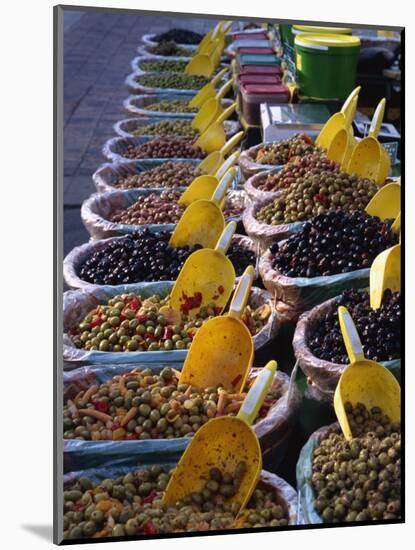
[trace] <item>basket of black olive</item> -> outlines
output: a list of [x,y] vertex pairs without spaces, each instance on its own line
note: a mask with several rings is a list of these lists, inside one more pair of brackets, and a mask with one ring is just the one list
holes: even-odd
[[313,433],[301,452],[297,464],[297,484],[299,495],[299,504],[306,524],[348,524],[358,522],[399,519],[401,514],[401,427],[399,422],[392,422],[376,405],[369,409],[360,403],[346,403],[345,407],[354,438],[346,440],[342,434],[338,423],[323,427]]
[[141,37],[142,42],[151,46],[154,46],[164,42],[174,41],[179,47],[189,48],[189,50],[195,50],[202,39],[203,35],[199,33],[185,29],[178,29],[174,28],[163,33],[157,34],[156,33],[146,34]]
[[171,189],[184,190],[197,177],[204,174],[198,167],[199,160],[188,159],[183,161],[174,159],[167,160],[151,159],[144,159],[118,163],[105,163],[99,167],[92,177],[96,190],[100,193],[129,189]]
[[[137,233],[90,242],[74,248],[65,258],[63,264],[64,281],[71,288],[93,288],[100,285],[133,284],[140,282],[167,281],[175,281],[185,261],[198,247],[187,247],[174,248],[169,245],[171,233],[167,231],[152,233],[147,229]],[[256,265],[256,256],[255,246],[249,238],[241,235],[234,235],[227,254],[234,266],[237,277],[241,276],[248,265]]]
[[151,94],[163,92],[178,94],[195,94],[211,80],[206,77],[197,75],[189,75],[185,73],[146,73],[140,72],[134,72],[128,75],[125,80],[125,84],[129,92],[133,94]]
[[[64,373],[63,433],[66,453],[72,468],[101,465],[104,456],[137,456],[143,453],[163,454],[163,458],[178,460],[193,436],[210,419],[225,415],[235,416],[239,410],[246,394],[261,369],[252,369],[248,382],[241,393],[227,391],[219,384],[213,387],[199,388],[179,383],[181,363],[173,363],[169,366],[149,366],[145,362],[133,366],[124,365],[89,366]],[[264,466],[276,467],[286,451],[286,441],[293,427],[300,400],[298,388],[291,388],[288,374],[278,371],[268,391],[263,404],[253,425],[261,446]]]
[[269,143],[263,143],[254,146],[242,152],[238,161],[243,177],[247,179],[261,171],[268,170],[281,170],[283,166],[295,158],[320,151],[320,149],[314,145],[311,139],[304,134],[297,134],[287,139]]
[[102,150],[103,155],[109,160],[116,163],[125,162],[130,160],[151,159],[169,160],[172,159],[184,160],[193,159],[202,159],[206,156],[206,152],[199,147],[193,146],[194,138],[188,137],[165,136],[161,137],[147,136],[149,137],[137,136],[128,138],[118,137],[112,138],[105,143]]
[[[192,128],[190,120],[182,118],[172,118],[174,117],[160,119],[159,117],[136,117],[118,121],[114,126],[114,130],[117,135],[121,137],[133,137],[140,136],[147,137],[170,136],[179,136],[197,139],[200,134],[198,130]],[[239,129],[239,123],[236,121],[224,121],[223,125],[227,139],[233,136]]]
[[[311,218],[328,211],[335,211],[339,209],[348,211],[364,209],[370,200],[378,192],[378,187],[372,180],[336,170],[334,166],[326,166],[322,161],[323,169],[306,170],[303,176],[298,177],[286,188],[275,195],[273,199],[260,202],[254,202],[244,215],[244,224],[248,234],[254,238],[258,239],[263,247],[276,240],[282,240],[290,234],[299,230],[302,223]],[[278,179],[280,172],[274,175],[269,175],[268,178]]]
[[294,352],[301,368],[306,376],[320,389],[333,395],[338,381],[345,367],[349,362],[339,324],[337,310],[340,305],[345,306],[351,315],[358,331],[366,358],[380,363],[392,371],[399,381],[400,375],[401,337],[401,301],[400,292],[385,291],[381,306],[377,311],[370,308],[369,295],[368,290],[357,290],[351,289],[345,291],[339,296],[326,301],[301,315],[296,326],[293,342]]
[[173,506],[164,506],[162,500],[163,493],[173,472],[176,463],[155,461],[150,466],[146,456],[141,456],[139,461],[113,464],[109,461],[102,467],[67,473],[64,478],[63,539],[73,542],[90,539],[95,541],[109,537],[152,537],[170,533],[198,533],[229,531],[233,529],[284,528],[297,523],[297,494],[289,484],[275,474],[262,469],[257,485],[246,507],[247,513],[243,524],[235,523],[239,508],[231,503],[230,498],[246,472],[246,464],[241,460],[234,469],[221,464],[213,465],[199,492],[190,494]]
[[188,62],[190,61],[194,54],[194,50],[189,47],[180,47],[173,41],[165,41],[156,45],[142,44],[138,46],[137,51],[138,55],[151,59],[162,59],[184,60]]
[[[103,363],[134,363],[141,360],[153,362],[178,361],[183,360],[199,327],[207,320],[221,314],[222,310],[212,303],[202,307],[194,317],[189,317],[189,310],[185,303],[181,312],[176,312],[168,307],[169,295],[174,283],[169,281],[99,286],[65,292],[63,312],[64,338],[63,355],[67,369],[76,368],[80,363],[87,362],[91,364]],[[270,293],[262,289],[252,286],[247,306],[240,317],[252,335],[255,348],[258,349],[274,338],[279,328],[279,320],[272,306]]]
[[283,241],[273,243],[267,251],[260,257],[259,270],[265,287],[274,295],[277,305],[277,310],[282,317],[290,321],[296,321],[301,313],[330,298],[337,296],[346,288],[367,288],[369,279],[369,269],[374,259],[379,253],[397,243],[397,235],[391,231],[391,220],[382,221],[360,210],[350,212],[338,211],[322,213],[304,224],[300,231]]

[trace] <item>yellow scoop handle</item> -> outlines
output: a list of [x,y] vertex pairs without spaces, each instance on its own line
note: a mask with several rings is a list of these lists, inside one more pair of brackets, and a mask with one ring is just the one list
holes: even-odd
[[226,140],[226,135],[223,123],[236,109],[236,103],[234,103],[226,109],[213,123],[209,123],[208,127],[203,132],[194,143],[194,146],[197,146],[209,153],[219,150],[224,144]]
[[358,97],[362,86],[358,86],[353,90],[345,101],[342,107],[340,112],[346,116],[349,111],[353,110],[353,108],[356,109],[356,107],[354,107],[354,101],[356,101],[356,105],[357,107]]
[[234,296],[230,305],[229,311],[228,315],[233,318],[240,319],[248,301],[251,288],[254,279],[255,273],[253,266],[248,266],[241,277],[237,287],[235,291]]
[[237,104],[238,103],[234,102],[229,107],[225,109],[221,115],[214,121],[214,124],[216,124],[220,125],[232,115],[236,108]]
[[[228,315],[217,316],[211,319],[206,320],[196,334],[185,360],[178,383],[187,383],[202,388],[220,385],[231,393],[240,392],[244,386],[252,364],[254,353],[252,337],[246,326],[239,318],[248,299],[253,280],[250,271],[247,271],[235,290]],[[232,226],[226,234],[224,232],[216,247],[216,251],[206,250],[212,257],[211,262],[216,252],[225,255],[231,241],[236,226]]]
[[229,169],[230,168],[234,166],[238,159],[240,154],[239,151],[235,151],[232,155],[230,155],[226,161],[220,166],[215,175],[218,179],[219,181],[223,176]]
[[339,322],[347,353],[351,363],[361,361],[365,359],[361,342],[355,325],[347,309],[343,306],[339,306],[338,311]]
[[237,415],[238,419],[243,420],[246,424],[251,425],[257,416],[262,404],[275,376],[277,368],[277,362],[274,360],[270,360],[267,364],[261,371],[249,391]]
[[220,181],[213,194],[211,200],[214,203],[218,206],[222,203],[227,191],[233,180],[235,176],[235,169],[231,168]]
[[200,491],[209,477],[209,471],[214,465],[226,472],[232,472],[240,461],[244,461],[247,468],[235,495],[230,498],[229,502],[239,504],[239,512],[243,511],[255,488],[259,478],[262,466],[261,450],[258,439],[249,424],[254,420],[254,413],[259,410],[270,385],[277,366],[275,361],[270,361],[258,376],[257,380],[248,393],[242,405],[243,412],[236,417],[224,416],[212,419],[205,424],[198,430],[185,450],[172,475],[163,496],[163,503],[168,506],[173,505],[179,500],[194,492]]
[[384,290],[389,289],[393,292],[400,291],[401,287],[401,246],[398,244],[380,253],[373,262],[370,271],[370,307],[375,310],[381,306]]
[[400,211],[396,218],[391,227],[391,230],[395,233],[399,233],[401,228],[401,214]]
[[379,189],[366,206],[365,210],[370,215],[379,217],[382,221],[386,219],[395,219],[400,214],[401,208],[401,188],[399,184],[395,182],[388,183]]
[[241,140],[244,134],[244,131],[240,131],[229,139],[223,146],[220,150],[209,154],[206,158],[202,160],[198,166],[201,170],[209,174],[213,174],[217,172],[224,160],[225,155],[231,151]]
[[202,104],[210,98],[215,96],[216,91],[215,88],[220,81],[229,69],[224,68],[208,83],[200,89],[198,93],[189,101],[189,107],[195,107],[200,108]]
[[379,103],[376,109],[373,117],[371,123],[369,130],[369,136],[377,139],[383,120],[384,116],[386,101],[384,97]]
[[236,230],[237,225],[235,221],[232,221],[227,224],[216,245],[215,248],[216,251],[219,252],[225,256],[228,250],[232,240],[234,234]]
[[210,92],[207,91],[202,101],[197,100],[194,106],[201,108],[193,119],[191,123],[191,127],[202,133],[207,129],[209,125],[213,123],[223,111],[221,103],[221,99],[232,84],[232,79],[225,83],[219,91],[217,96],[215,96],[216,90],[212,85]]
[[392,422],[400,421],[400,386],[391,372],[381,365],[373,361],[364,359],[359,336],[352,320],[346,308],[340,306],[338,312],[342,333],[351,362],[343,371],[336,388],[334,398],[334,406],[335,412],[345,438],[349,441],[353,436],[345,408],[345,403],[349,402],[353,404],[362,403],[369,409],[375,406],[380,407],[385,415],[389,416]]
[[232,86],[234,82],[234,76],[227,81],[223,84],[216,94],[215,99],[219,101],[223,99]]

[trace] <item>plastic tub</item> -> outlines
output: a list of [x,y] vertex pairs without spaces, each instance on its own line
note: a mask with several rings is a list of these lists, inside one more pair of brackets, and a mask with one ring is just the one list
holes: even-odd
[[336,34],[345,35],[352,35],[352,28],[336,27],[315,26],[303,25],[292,25],[292,35],[305,34],[316,34],[323,35],[321,34],[328,35]]
[[268,38],[266,30],[261,32],[244,33],[240,33],[236,34],[233,37],[235,41],[246,40],[246,39],[257,40],[267,40]]
[[237,49],[237,53],[238,55],[245,54],[260,54],[271,55],[275,53],[273,49],[272,48],[258,47],[241,47]]
[[281,79],[280,75],[276,74],[265,75],[259,74],[244,74],[238,76],[237,80],[239,85],[248,84],[255,84],[259,85],[268,84],[281,84]]
[[288,103],[290,96],[289,90],[285,85],[277,84],[243,84],[240,86],[241,98],[241,109],[244,117],[248,124],[259,125],[260,121],[260,103]]
[[298,35],[295,39],[296,62],[297,76],[301,94],[310,97],[321,99],[344,100],[355,86],[357,63],[360,47],[360,41],[358,37],[343,35],[326,35]]
[[247,65],[251,64],[258,65],[281,65],[281,60],[275,55],[248,54],[241,54],[239,57],[239,61],[240,65]]
[[269,75],[282,75],[282,70],[280,66],[276,65],[263,65],[257,64],[259,65],[241,65],[239,71],[240,75],[250,74]]
[[236,49],[246,47],[251,48],[249,47],[260,48],[271,48],[273,43],[269,40],[265,39],[266,40],[262,39],[257,40],[249,38],[245,38],[241,40],[237,40],[233,42],[233,47]]

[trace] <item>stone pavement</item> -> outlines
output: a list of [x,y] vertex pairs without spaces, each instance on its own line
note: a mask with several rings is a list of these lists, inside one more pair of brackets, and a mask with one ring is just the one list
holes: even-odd
[[[80,205],[95,190],[91,177],[100,164],[106,161],[100,150],[107,139],[114,137],[113,124],[117,121],[128,117],[128,113],[123,109],[122,102],[128,95],[128,91],[124,84],[125,77],[131,72],[130,62],[137,54],[137,48],[141,43],[141,35],[152,32],[159,33],[175,27],[190,28],[194,31],[204,33],[216,24],[216,20],[200,19],[188,19],[184,22],[182,17],[85,12],[80,18],[69,26],[64,36],[64,252],[65,256],[73,247],[88,241],[89,236],[82,224],[80,216]],[[65,17],[73,18],[73,12],[67,12]]]

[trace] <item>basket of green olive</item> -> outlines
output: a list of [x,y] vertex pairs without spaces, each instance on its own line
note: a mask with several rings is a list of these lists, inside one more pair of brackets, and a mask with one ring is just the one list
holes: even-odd
[[[200,134],[198,130],[191,127],[191,120],[182,118],[168,118],[150,117],[136,117],[119,121],[114,126],[114,130],[117,135],[121,137],[152,136],[182,136],[196,139]],[[239,123],[236,121],[224,121],[223,125],[227,140],[239,130]]]
[[[155,73],[184,73],[185,69],[188,64],[188,60],[182,59],[167,58],[161,59],[153,59],[146,56],[137,56],[131,62],[132,71],[138,74]],[[227,68],[222,64],[215,69],[213,76],[224,68]]]
[[[63,315],[64,331],[64,360],[69,362],[68,367],[75,368],[80,362],[99,363],[129,363],[141,360],[153,362],[174,361],[183,360],[195,334],[204,321],[221,313],[214,303],[204,308],[191,320],[188,315],[189,311],[184,303],[182,312],[176,313],[168,308],[168,296],[174,282],[161,282],[106,286],[98,286],[89,290],[68,291],[64,293],[64,311]],[[271,305],[271,295],[253,286],[249,300],[241,318],[252,334],[254,345],[260,346],[272,339],[278,328],[278,322]]]
[[368,215],[365,211],[357,210],[350,212],[339,210],[323,213],[306,222],[299,231],[285,240],[273,243],[261,257],[259,263],[259,272],[265,286],[275,298],[277,311],[284,320],[297,321],[299,315],[326,300],[334,297],[347,288],[359,289],[368,287],[370,266],[378,254],[397,243],[398,237],[391,229],[392,220],[384,220]]
[[[194,118],[198,111],[198,108],[189,107],[189,102],[194,96],[194,94],[171,94],[164,91],[163,93],[151,94],[143,94],[131,95],[123,102],[123,106],[131,116],[141,116],[165,118],[181,118],[190,119]],[[224,98],[221,102],[222,107],[225,109],[231,105],[232,101]]]
[[102,193],[119,190],[134,189],[138,188],[147,189],[173,189],[184,190],[197,177],[204,174],[198,167],[199,160],[192,159],[180,160],[172,159],[168,160],[158,159],[142,159],[118,163],[105,163],[99,167],[92,177],[97,192]]
[[348,212],[363,210],[378,190],[378,186],[372,180],[334,170],[330,167],[316,173],[306,170],[304,175],[297,177],[294,182],[284,189],[273,199],[251,204],[250,208],[244,213],[244,225],[247,232],[250,236],[259,240],[264,247],[272,241],[281,240],[300,229],[302,223],[309,219],[324,213],[341,209]]
[[[148,366],[140,363],[133,368],[127,365],[89,366],[64,373],[63,435],[65,440],[66,461],[71,469],[100,466],[109,454],[116,461],[126,455],[130,457],[160,453],[167,460],[178,460],[193,436],[210,419],[225,415],[234,416],[238,413],[245,396],[261,369],[252,369],[248,382],[241,393],[226,391],[220,384],[207,388],[199,388],[179,383],[181,363],[173,363],[169,366]],[[288,375],[278,371],[252,427],[258,437],[263,455],[263,463],[275,468],[285,454],[285,441],[293,426],[300,400],[297,389],[290,395],[290,383]]]
[[135,465],[121,466],[109,465],[105,467],[67,474],[64,478],[63,540],[102,539],[109,537],[151,537],[171,533],[191,533],[237,529],[275,528],[295,525],[297,520],[297,496],[295,491],[284,479],[262,469],[258,482],[246,508],[247,512],[244,524],[235,523],[239,508],[229,500],[245,474],[246,466],[242,459],[232,472],[224,464],[211,467],[208,479],[204,480],[200,491],[191,493],[173,506],[164,506],[162,500],[163,493],[174,470],[175,462],[140,466]]
[[[178,202],[182,193],[182,189],[129,189],[91,195],[81,206],[81,218],[91,237],[95,240],[137,232],[139,230],[146,228],[153,232],[158,231],[172,231],[185,210],[185,206]],[[239,221],[245,206],[245,196],[241,191],[232,190],[228,192],[223,211],[226,221]]]
[[178,94],[195,94],[205,85],[211,80],[206,77],[198,75],[189,75],[185,73],[151,73],[134,72],[126,77],[125,84],[131,94],[151,94],[163,92]]
[[269,143],[263,143],[254,146],[246,150],[241,154],[238,162],[243,176],[246,180],[260,171],[269,170],[281,170],[285,164],[298,157],[304,156],[308,154],[323,151],[315,146],[310,138],[304,134],[297,134],[287,139]]
[[368,290],[345,289],[341,295],[326,301],[318,305],[301,315],[295,329],[293,345],[295,355],[303,372],[313,383],[326,392],[330,392],[332,397],[340,377],[349,361],[341,334],[337,311],[341,305],[347,308],[355,323],[367,358],[381,363],[392,372],[400,380],[401,334],[401,299],[400,292],[385,291],[381,306],[376,310],[370,309],[369,296]]
[[297,465],[297,484],[299,492],[299,499],[305,523],[311,524],[326,523],[348,523],[399,519],[401,508],[401,423],[393,422],[376,405],[369,409],[360,403],[353,404],[345,403],[345,409],[354,438],[348,441],[344,438],[337,423],[322,428],[313,434],[302,450]]
[[281,191],[262,191],[260,188],[261,184],[268,180],[273,173],[273,171],[266,170],[268,171],[259,172],[252,176],[247,179],[243,185],[243,188],[248,197],[251,202],[258,202],[265,203],[268,201],[272,200],[281,194]]

